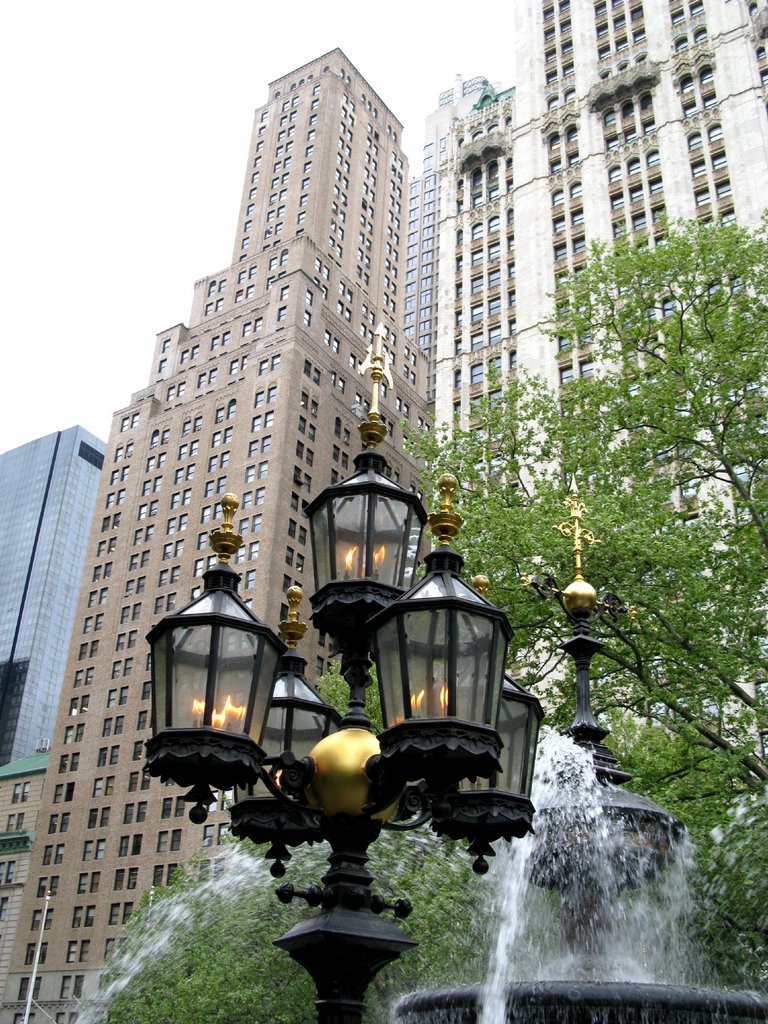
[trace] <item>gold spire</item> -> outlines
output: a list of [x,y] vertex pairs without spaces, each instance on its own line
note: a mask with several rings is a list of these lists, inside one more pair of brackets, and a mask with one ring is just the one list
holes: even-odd
[[597,603],[597,596],[593,587],[584,578],[582,568],[582,553],[584,546],[600,543],[592,531],[584,528],[582,524],[587,510],[579,495],[575,474],[571,480],[570,495],[563,501],[570,514],[570,519],[552,527],[565,538],[573,540],[572,548],[575,564],[575,574],[573,582],[563,591],[563,599],[569,612],[579,609],[593,611]]
[[379,410],[379,393],[382,380],[392,389],[393,380],[382,351],[383,342],[386,336],[383,324],[380,322],[374,334],[374,340],[368,347],[366,358],[359,368],[359,372],[363,377],[370,368],[372,384],[372,394],[369,412],[367,418],[358,426],[364,448],[374,448],[378,446],[387,434],[387,429]]
[[279,629],[280,635],[288,648],[292,650],[296,648],[297,644],[303,637],[308,627],[308,623],[299,621],[298,609],[303,598],[303,592],[301,586],[293,585],[287,590],[287,598],[289,606],[288,618],[280,622]]
[[463,517],[458,513],[452,511],[452,503],[453,497],[458,489],[458,482],[454,475],[445,473],[441,475],[438,481],[438,488],[441,498],[440,510],[431,513],[428,517],[428,522],[433,535],[439,545],[449,545],[459,532],[463,522]]
[[223,522],[209,531],[209,538],[211,545],[218,556],[220,563],[227,564],[232,556],[237,553],[243,542],[243,537],[234,532],[233,519],[240,505],[238,495],[227,493],[222,496],[221,502]]

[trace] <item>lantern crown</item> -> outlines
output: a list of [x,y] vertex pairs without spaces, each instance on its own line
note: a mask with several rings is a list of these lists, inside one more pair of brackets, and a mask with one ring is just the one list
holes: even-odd
[[449,546],[458,534],[463,524],[463,517],[458,513],[453,511],[453,500],[458,488],[458,481],[452,474],[446,473],[440,476],[437,486],[440,496],[440,505],[438,510],[431,513],[428,518],[428,522],[433,535],[438,544],[442,546]]

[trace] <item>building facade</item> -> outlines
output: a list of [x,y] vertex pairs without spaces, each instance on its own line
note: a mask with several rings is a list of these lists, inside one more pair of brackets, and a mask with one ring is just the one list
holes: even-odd
[[457,117],[440,142],[439,275],[434,370],[435,420],[470,424],[472,401],[497,387],[494,370],[503,376],[523,368],[543,377],[554,388],[595,370],[590,349],[561,338],[559,350],[544,332],[560,277],[584,264],[592,241],[617,239],[628,233],[658,235],[660,217],[731,221],[756,227],[768,203],[763,183],[768,173],[768,122],[766,108],[768,10],[763,3],[732,0],[531,0],[517,9],[515,90],[483,90],[469,112]]
[[[49,754],[39,753],[13,762],[0,768],[0,842],[0,960],[0,978],[5,979],[10,966],[13,950],[20,932],[22,898],[28,878],[32,847],[39,827],[38,821]],[[25,964],[33,965],[39,934],[39,918],[37,934],[22,928],[26,944],[23,953]],[[54,875],[36,883],[43,888],[43,900],[47,891],[56,892],[60,877]],[[40,946],[39,958],[41,963],[46,963],[48,944],[43,940]],[[26,1000],[28,987],[19,993],[21,1000]]]
[[[114,416],[79,600],[35,848],[0,1020],[15,1023],[31,971],[25,955],[41,918],[45,880],[54,872],[60,881],[46,920],[48,951],[40,976],[37,1020],[76,1020],[79,1004],[95,995],[100,969],[143,893],[197,856],[207,863],[226,830],[228,817],[216,809],[204,827],[189,825],[180,789],[164,786],[142,772],[150,715],[150,669],[145,634],[165,613],[182,607],[200,592],[203,571],[215,560],[206,535],[219,516],[221,494],[234,491],[242,502],[234,525],[246,541],[235,561],[242,576],[240,595],[272,629],[287,615],[286,590],[295,583],[313,589],[304,505],[330,483],[351,474],[370,385],[357,374],[378,323],[383,323],[393,385],[381,402],[393,444],[387,451],[393,478],[406,488],[419,487],[417,469],[401,454],[402,422],[424,428],[424,357],[412,358],[400,333],[402,263],[401,225],[406,217],[408,168],[400,146],[401,125],[340,50],[336,50],[270,84],[268,101],[255,114],[231,264],[195,284],[190,320],[157,335],[148,385]],[[328,647],[323,636],[301,644],[311,679],[327,668]]]
[[0,455],[0,525],[9,539],[0,555],[0,765],[23,758],[49,747],[55,721],[88,540],[104,456],[104,443],[77,426],[45,436]]

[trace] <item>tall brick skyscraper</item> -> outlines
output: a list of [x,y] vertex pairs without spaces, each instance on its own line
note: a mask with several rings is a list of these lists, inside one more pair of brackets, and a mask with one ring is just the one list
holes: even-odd
[[[231,264],[196,283],[189,326],[179,324],[157,335],[148,384],[114,417],[97,504],[35,844],[1,1021],[21,1020],[46,889],[52,890],[45,961],[38,976],[37,1020],[72,1021],[81,1001],[95,993],[100,966],[142,894],[202,848],[215,846],[228,818],[217,811],[203,828],[189,825],[179,790],[147,778],[142,771],[150,714],[147,632],[156,621],[197,594],[210,558],[206,533],[220,514],[219,497],[226,489],[242,496],[236,526],[246,540],[238,560],[242,595],[273,629],[286,613],[284,593],[294,581],[312,590],[310,558],[302,506],[328,484],[347,475],[360,444],[356,428],[364,409],[366,388],[356,369],[381,320],[395,386],[382,400],[393,443],[387,450],[394,476],[405,488],[418,486],[418,474],[400,453],[401,421],[424,427],[424,356],[399,335],[408,170],[400,145],[401,125],[341,51],[335,50],[270,84],[268,101],[255,115]],[[311,676],[323,671],[328,651],[322,639],[302,645]]]

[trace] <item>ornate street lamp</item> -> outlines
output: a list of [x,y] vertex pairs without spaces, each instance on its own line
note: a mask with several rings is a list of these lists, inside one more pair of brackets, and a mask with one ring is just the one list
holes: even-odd
[[153,736],[147,743],[147,769],[150,774],[192,789],[186,798],[196,803],[189,816],[198,823],[207,818],[207,805],[213,801],[211,787],[224,790],[257,780],[264,753],[259,743],[273,684],[276,665],[285,645],[242,602],[237,593],[238,575],[227,563],[243,542],[234,532],[232,520],[239,503],[236,495],[222,496],[223,525],[211,532],[211,542],[220,562],[204,574],[204,592],[177,614],[164,618],[146,636],[152,650]]
[[318,742],[338,729],[341,717],[306,680],[304,673],[306,662],[295,650],[307,629],[307,622],[300,622],[298,610],[302,597],[301,587],[293,586],[286,592],[289,608],[288,618],[280,623],[279,632],[288,650],[281,658],[261,742],[267,751],[283,752],[277,757],[267,757],[264,762],[264,771],[259,781],[235,788],[235,802],[230,809],[233,835],[257,843],[271,843],[264,859],[272,861],[271,874],[280,878],[285,872],[284,862],[292,858],[288,848],[322,841],[317,813],[298,803],[287,801],[282,793],[283,775],[290,775],[296,759],[306,757]]
[[[324,840],[332,849],[322,881],[301,892],[285,881],[276,893],[284,903],[300,897],[318,911],[276,941],[315,979],[320,1024],[357,1024],[362,1020],[364,991],[379,970],[414,944],[383,911],[405,918],[412,908],[406,899],[389,902],[373,891],[367,850],[383,828],[411,829],[431,817],[438,833],[475,840],[476,869],[481,871],[493,840],[521,835],[530,828],[530,771],[540,708],[521,688],[505,687],[516,711],[501,711],[508,751],[496,730],[510,629],[504,614],[459,576],[463,559],[448,546],[461,520],[450,508],[455,479],[443,478],[441,509],[429,518],[440,548],[426,556],[426,577],[413,583],[426,514],[417,496],[390,482],[384,457],[373,450],[387,433],[378,408],[379,386],[388,376],[382,353],[383,328],[378,328],[366,362],[374,384],[370,413],[359,429],[366,450],[356,458],[353,478],[323,491],[308,508],[318,591],[311,598],[314,625],[334,640],[350,690],[347,712],[340,721],[303,678],[304,662],[292,650],[306,627],[298,621],[298,592],[289,591],[289,618],[280,626],[287,648],[274,675],[283,646],[245,607],[236,594],[237,575],[225,564],[207,573],[204,597],[152,630],[156,735],[148,744],[148,770],[191,787],[200,809],[211,796],[210,787],[238,787],[232,813],[234,834],[268,843],[273,875],[283,875],[289,846]],[[369,656],[375,650],[385,729],[377,738],[365,711],[365,690],[371,683]],[[236,501],[224,496],[225,525],[211,534],[217,551],[229,557],[242,541],[232,534],[231,520]],[[199,700],[199,718],[190,719],[191,699]],[[457,788],[468,779],[475,792]],[[219,651],[225,634],[227,656]]]
[[430,787],[445,788],[467,778],[487,777],[499,769],[500,740],[495,728],[505,667],[507,647],[511,632],[505,615],[459,576],[464,561],[449,545],[460,529],[461,517],[451,509],[457,485],[455,478],[446,473],[440,479],[441,507],[428,518],[439,547],[425,557],[427,573],[409,592],[371,619],[373,651],[378,673],[384,731],[379,737],[382,750],[380,771],[396,785],[425,778]]

